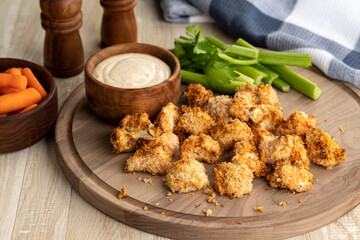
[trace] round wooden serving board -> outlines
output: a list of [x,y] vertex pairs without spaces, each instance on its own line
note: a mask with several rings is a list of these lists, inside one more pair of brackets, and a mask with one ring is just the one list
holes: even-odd
[[[215,199],[225,207],[206,202],[208,197],[202,190],[191,194],[172,193],[172,196],[166,196],[169,191],[165,186],[162,176],[151,176],[145,173],[128,174],[123,171],[125,161],[132,153],[116,155],[112,153],[109,135],[116,126],[98,119],[88,108],[83,83],[78,87],[66,101],[59,114],[55,131],[59,163],[66,177],[83,198],[100,210],[116,219],[129,225],[148,232],[177,239],[210,239],[237,238],[248,239],[257,238],[264,239],[289,237],[305,233],[328,224],[347,213],[360,203],[360,98],[344,85],[326,78],[317,69],[295,69],[301,74],[316,82],[324,92],[319,100],[313,101],[293,90],[289,93],[278,93],[281,105],[284,109],[285,117],[297,109],[315,115],[321,123],[319,127],[334,136],[339,145],[347,150],[346,161],[330,170],[312,164],[310,170],[314,175],[314,187],[307,192],[294,194],[285,189],[272,189],[264,179],[254,179],[252,195],[237,199],[217,195]],[[128,197],[118,200],[117,196],[122,187],[126,188]],[[211,184],[213,180],[213,166],[205,164],[208,171]],[[204,209],[212,209],[212,216],[206,217],[203,212]],[[257,206],[264,206],[265,212],[261,213],[254,210]],[[151,177],[152,184],[137,180]],[[223,161],[231,159],[231,152],[223,156]],[[285,207],[279,206],[279,202],[288,202]],[[345,133],[339,130],[341,125]],[[179,104],[184,103],[182,98]],[[144,210],[145,205],[149,210]]]

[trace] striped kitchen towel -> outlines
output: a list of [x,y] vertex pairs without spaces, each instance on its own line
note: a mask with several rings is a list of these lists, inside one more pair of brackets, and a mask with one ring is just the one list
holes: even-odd
[[281,51],[288,51],[311,54],[312,62],[327,75],[332,78],[348,82],[360,88],[360,0],[289,0],[285,1],[273,0],[161,0],[161,4],[164,14],[165,20],[171,22],[180,22],[184,23],[193,21],[194,17],[206,12],[231,35],[235,38],[241,37],[256,46]]

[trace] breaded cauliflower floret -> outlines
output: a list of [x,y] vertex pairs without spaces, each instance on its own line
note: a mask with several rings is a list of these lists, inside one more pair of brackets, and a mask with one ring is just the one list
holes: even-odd
[[208,90],[200,84],[189,84],[187,87],[186,91],[184,92],[184,96],[189,106],[194,107],[201,107],[213,96],[213,92],[210,89]]
[[154,140],[156,136],[160,135],[159,132],[151,122],[149,119],[149,115],[146,113],[135,113],[137,114],[128,115],[123,118],[119,123],[119,127],[125,129],[130,135],[130,136],[136,140],[140,139],[149,140]]
[[207,134],[212,126],[213,126],[214,122],[213,118],[208,114],[206,110],[202,109],[199,107],[194,107],[194,108],[183,105],[181,109],[182,116],[181,116],[175,129],[175,132],[179,137],[181,141],[185,140],[186,137],[192,135],[198,135],[202,133]]
[[278,161],[283,161],[288,159],[291,160],[292,164],[298,165],[304,165],[304,169],[309,169],[310,163],[304,144],[302,140],[299,136],[295,135],[288,135],[284,136],[276,136],[273,140],[267,141],[261,141],[259,145],[260,156],[262,161],[269,164],[275,166]]
[[215,175],[214,182],[214,188],[222,195],[227,195],[231,198],[241,198],[245,194],[250,194],[253,186],[252,183],[254,176],[252,172],[249,167],[245,164],[240,164],[240,165],[232,163],[222,163],[217,166],[214,170]]
[[259,146],[260,142],[263,141],[269,141],[274,139],[275,137],[275,135],[274,134],[270,132],[266,129],[261,126],[254,124],[252,124],[251,127],[254,137],[254,142],[256,146]]
[[131,172],[138,171],[147,172],[153,175],[159,174],[160,175],[164,175],[167,171],[168,167],[170,166],[171,156],[166,150],[162,144],[158,141],[151,141],[142,147],[137,150],[136,151],[133,156],[132,156],[126,161],[125,168],[125,172]]
[[262,83],[261,83],[257,89],[256,94],[257,92],[257,104],[266,105],[270,105],[275,106],[275,107],[279,105],[279,102],[278,97],[276,92],[271,85],[267,84],[266,85]]
[[138,145],[136,140],[132,138],[128,132],[125,129],[118,127],[114,129],[110,136],[110,140],[113,145],[113,151],[117,154],[124,152],[130,152],[136,149]]
[[256,97],[254,93],[250,91],[245,91],[243,92],[236,92],[229,107],[228,112],[231,117],[234,117],[246,122],[250,120],[251,115],[252,111],[255,111],[256,103]]
[[275,132],[277,126],[282,122],[284,118],[283,111],[281,107],[277,107],[270,105],[259,105],[251,109],[250,116],[249,116],[251,121],[256,124],[264,128],[265,128],[271,132]]
[[204,108],[208,111],[209,115],[216,121],[227,120],[231,117],[228,111],[232,101],[231,99],[232,98],[227,95],[221,95],[210,98]]
[[196,160],[191,158],[185,158],[187,159],[182,159],[176,162],[171,164],[171,165],[166,176],[166,186],[170,188],[173,192],[177,192],[184,193],[198,190],[209,185],[209,181],[206,172],[206,170],[203,164]]
[[276,188],[287,188],[293,191],[300,192],[306,191],[312,187],[313,174],[300,165],[293,165],[289,159],[285,161],[281,161],[277,162],[276,166],[274,171],[266,177],[271,187]]
[[165,151],[172,156],[176,153],[175,152],[179,150],[180,146],[180,144],[179,139],[177,135],[171,132],[166,132],[162,134],[154,140],[156,142],[162,144],[162,147],[163,145]]
[[234,156],[231,160],[232,163],[237,164],[245,164],[251,169],[255,176],[259,177],[263,177],[268,171],[267,167],[265,163],[259,159],[259,155],[257,151],[256,147],[253,141],[251,140],[243,140],[236,143],[234,149]]
[[171,102],[170,102],[165,106],[163,107],[157,116],[156,120],[155,120],[154,124],[159,126],[163,133],[164,132],[173,132],[174,128],[175,128],[176,124],[179,119],[178,107],[176,106]]
[[179,159],[188,158],[193,158],[199,161],[204,161],[210,164],[214,164],[218,162],[222,155],[223,151],[220,145],[217,141],[213,139],[209,136],[201,133],[198,137],[193,135],[186,139],[181,147],[181,150],[179,154]]
[[316,128],[317,124],[317,122],[316,118],[305,113],[301,111],[296,111],[292,113],[291,113],[286,120],[280,124],[277,130],[278,133],[282,135],[288,135],[293,134],[298,135],[302,137],[304,137],[306,132],[310,129]]
[[342,148],[335,142],[334,138],[324,131],[319,129],[311,129],[307,131],[305,143],[306,143],[306,149],[309,156],[313,161],[316,164],[322,165],[328,169],[332,169],[333,165],[339,164],[345,161],[346,150]]
[[253,138],[253,134],[249,126],[244,122],[242,122],[238,119],[231,119],[227,121],[220,121],[218,122],[211,128],[210,133],[211,137],[219,142],[221,146],[224,150],[228,150],[234,147],[235,143],[241,140],[252,140]]

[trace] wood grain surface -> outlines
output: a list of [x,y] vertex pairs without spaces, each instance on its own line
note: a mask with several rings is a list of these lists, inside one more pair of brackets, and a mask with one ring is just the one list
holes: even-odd
[[[185,239],[197,239],[201,238],[214,239],[223,238],[232,239],[240,235],[244,239],[266,239],[270,236],[274,238],[284,238],[308,232],[334,221],[354,208],[360,201],[360,146],[352,144],[356,136],[360,136],[360,122],[355,123],[351,120],[360,118],[359,98],[341,84],[330,83],[314,69],[293,69],[315,81],[324,91],[323,96],[318,101],[314,101],[296,92],[289,94],[279,93],[280,102],[286,115],[298,109],[317,116],[320,123],[319,127],[333,135],[341,146],[347,149],[346,162],[330,170],[313,164],[309,170],[314,174],[314,187],[305,193],[293,194],[288,190],[272,189],[263,179],[255,179],[252,194],[239,199],[230,199],[225,196],[217,196],[216,200],[225,207],[206,202],[209,196],[198,190],[194,195],[172,193],[171,197],[167,196],[169,189],[164,186],[163,176],[152,176],[145,173],[128,174],[123,171],[125,162],[133,153],[113,154],[109,136],[116,125],[107,123],[96,117],[90,109],[84,94],[84,85],[79,86],[69,97],[59,115],[55,135],[60,165],[69,181],[88,202],[107,214],[123,222],[140,229],[167,237]],[[120,200],[116,197],[122,187],[126,187],[128,197]],[[213,166],[205,164],[209,175],[209,181],[213,182]],[[203,210],[211,209],[213,213],[211,217],[204,216]],[[264,214],[255,211],[256,206],[265,206]],[[138,179],[151,178],[153,184],[147,184]],[[339,129],[340,125],[352,134],[345,135]],[[222,161],[228,161],[232,154],[228,153],[223,156]],[[279,206],[279,202],[289,202],[285,207]],[[180,99],[179,107],[185,100]],[[148,211],[143,210],[146,205]],[[234,226],[228,222],[235,222]]]
[[[54,135],[50,132],[47,136],[35,145],[13,153],[0,154],[0,204],[1,208],[0,229],[0,238],[5,240],[14,239],[84,239],[89,240],[96,239],[119,239],[162,240],[166,238],[151,234],[137,229],[118,221],[98,210],[82,198],[65,177],[60,168],[56,156]],[[0,0],[0,7],[1,20],[0,25],[0,57],[7,57],[25,59],[43,65],[43,44],[45,33],[41,26],[39,0]],[[172,24],[164,22],[158,0],[139,0],[134,9],[138,28],[138,42],[142,42],[157,45],[167,49],[173,48],[173,38],[185,33],[186,24]],[[353,210],[339,219],[323,227],[290,239],[294,240],[322,239],[360,239],[360,205]],[[101,22],[103,11],[99,1],[84,0],[82,5],[83,19],[83,25],[80,30],[84,48],[84,55],[86,60],[99,49]],[[62,79],[55,78],[58,89],[60,107],[76,87],[84,81],[84,75],[80,74],[70,78]],[[201,23],[205,34],[212,34],[227,42],[235,41],[217,25],[213,23]],[[332,126],[334,131],[339,134],[336,130],[341,121],[327,122]],[[349,145],[359,146],[359,139],[349,139]],[[345,136],[354,136],[344,125]],[[340,107],[348,105],[348,99],[344,98]],[[336,82],[329,80],[323,84]],[[336,92],[333,97],[338,98]]]

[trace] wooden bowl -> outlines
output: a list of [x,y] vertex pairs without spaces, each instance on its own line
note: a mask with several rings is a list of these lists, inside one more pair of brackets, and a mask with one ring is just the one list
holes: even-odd
[[35,108],[23,113],[0,118],[0,153],[10,152],[22,149],[31,145],[37,142],[45,136],[51,128],[55,122],[57,117],[58,104],[57,91],[56,85],[52,76],[44,67],[28,61],[18,59],[4,58],[0,58],[0,73],[11,67],[29,67],[48,93],[48,96]]
[[[112,46],[101,50],[93,55],[87,62],[85,68],[85,81],[86,95],[88,100],[88,104],[94,113],[99,117],[113,123],[118,124],[120,120],[128,114],[147,112],[152,120],[163,106],[170,102],[176,104],[179,99],[181,82],[180,75],[180,64],[176,57],[169,51],[163,48],[149,44],[135,43],[127,43]],[[171,76],[165,81],[159,84],[149,87],[128,89],[115,87],[107,85],[95,79],[93,72],[95,66],[103,60],[110,57],[122,53],[142,53],[151,55],[159,58],[169,65],[172,71]]]

